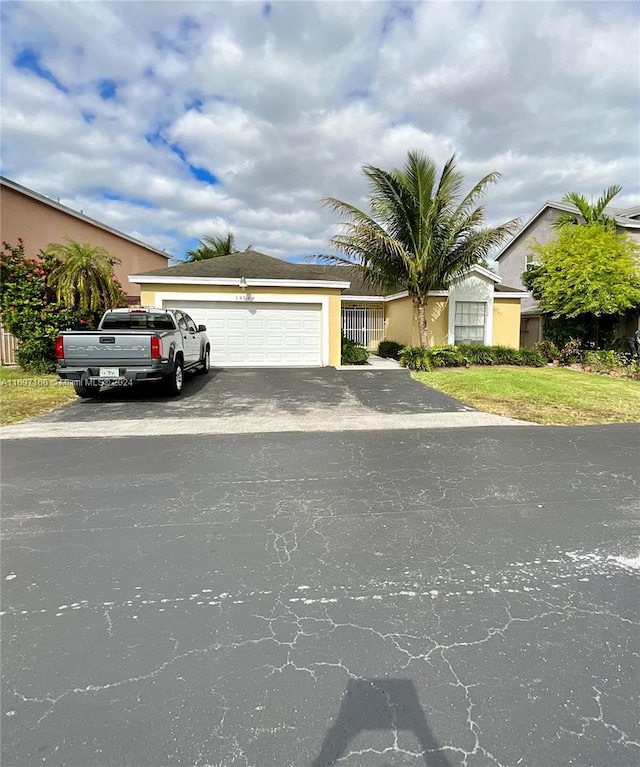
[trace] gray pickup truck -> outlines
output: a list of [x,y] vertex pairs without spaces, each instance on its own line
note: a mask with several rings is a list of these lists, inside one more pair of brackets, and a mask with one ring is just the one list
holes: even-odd
[[169,393],[177,395],[182,391],[184,370],[197,370],[205,374],[209,371],[210,357],[210,344],[203,325],[197,326],[187,313],[177,309],[170,310],[150,308],[131,309],[127,308],[106,311],[96,331],[66,331],[59,334],[56,340],[57,373],[61,379],[71,381],[78,396],[85,398],[97,396],[102,385],[126,386],[154,381],[163,383]]

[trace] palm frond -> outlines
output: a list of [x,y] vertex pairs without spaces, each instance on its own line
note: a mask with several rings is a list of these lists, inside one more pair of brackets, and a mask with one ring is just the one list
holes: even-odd
[[574,205],[577,209],[579,214],[587,223],[590,222],[592,215],[592,207],[587,199],[584,195],[574,192],[570,192],[562,198],[562,202]]
[[[613,219],[606,215],[604,211],[613,198],[623,189],[620,185],[612,185],[605,190],[595,203],[588,201],[584,195],[574,192],[566,194],[562,199],[563,202],[574,205],[578,211],[578,215],[583,219],[582,223],[589,224],[599,223],[609,227],[612,223]],[[554,224],[554,228],[559,228],[571,224],[577,224],[581,223],[578,219],[577,215],[569,213],[564,213],[555,220]]]
[[198,261],[232,254],[238,252],[234,236],[230,231],[226,235],[222,236],[210,235],[204,235],[200,240],[196,248],[187,250],[185,254],[187,261]]
[[622,191],[622,186],[618,185],[612,185],[606,189],[596,203],[595,208],[599,215],[601,215],[614,197],[618,195]]

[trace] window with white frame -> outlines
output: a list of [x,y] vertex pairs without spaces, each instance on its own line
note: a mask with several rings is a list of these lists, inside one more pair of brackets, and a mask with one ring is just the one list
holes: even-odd
[[540,264],[539,254],[532,252],[528,252],[525,256],[525,269],[530,266],[536,266]]
[[455,345],[466,344],[480,345],[484,344],[486,320],[486,312],[487,304],[484,302],[456,302],[455,307],[455,324],[454,341]]

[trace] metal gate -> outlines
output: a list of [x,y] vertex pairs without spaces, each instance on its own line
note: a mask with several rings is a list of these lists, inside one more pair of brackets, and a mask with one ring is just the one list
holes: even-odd
[[351,306],[344,306],[342,310],[342,332],[349,339],[369,349],[374,349],[384,336],[384,310],[382,306],[371,307]]

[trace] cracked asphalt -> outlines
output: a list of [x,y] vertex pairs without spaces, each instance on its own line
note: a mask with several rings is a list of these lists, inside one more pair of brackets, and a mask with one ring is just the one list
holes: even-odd
[[629,767],[640,764],[638,718],[639,586],[637,425],[578,428],[495,427],[367,432],[6,441],[3,445],[2,640],[2,766],[297,766],[566,767]]

